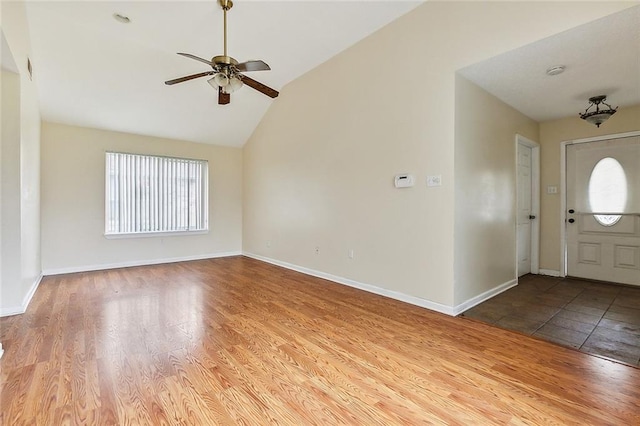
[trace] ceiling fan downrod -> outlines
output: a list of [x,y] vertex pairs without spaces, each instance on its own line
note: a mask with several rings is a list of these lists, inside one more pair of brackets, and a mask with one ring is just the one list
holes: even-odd
[[233,6],[233,2],[230,0],[219,0],[219,2],[223,10],[223,17],[224,39],[224,51],[223,55],[226,57],[228,56],[227,51],[227,11],[231,9]]

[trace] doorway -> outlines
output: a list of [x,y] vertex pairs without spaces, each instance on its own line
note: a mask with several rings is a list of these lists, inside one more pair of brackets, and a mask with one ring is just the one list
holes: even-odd
[[519,277],[529,273],[538,274],[539,270],[538,262],[539,232],[539,144],[520,135],[516,135],[516,155],[517,189],[516,233],[517,237],[516,252],[516,262],[517,276]]
[[568,276],[640,286],[640,134],[628,134],[594,140],[568,142],[564,144],[565,168],[564,244],[563,251],[565,260],[564,275]]

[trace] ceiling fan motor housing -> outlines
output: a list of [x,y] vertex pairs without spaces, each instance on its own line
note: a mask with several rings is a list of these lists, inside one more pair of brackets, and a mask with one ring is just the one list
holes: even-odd
[[229,56],[221,55],[217,56],[216,56],[211,59],[211,62],[217,65],[232,65],[234,66],[238,64],[238,61],[233,58]]

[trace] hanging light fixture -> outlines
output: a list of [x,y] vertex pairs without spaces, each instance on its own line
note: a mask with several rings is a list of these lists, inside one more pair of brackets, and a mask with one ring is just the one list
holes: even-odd
[[232,93],[243,86],[243,83],[239,74],[228,68],[226,68],[219,72],[214,74],[213,78],[209,79],[208,82],[214,89],[222,88],[223,92],[228,94]]
[[[618,107],[614,108],[610,105],[605,102],[607,96],[603,95],[600,95],[589,98],[590,103],[585,112],[579,114],[581,118],[590,123],[595,125],[599,128],[600,125],[609,119],[612,115],[616,113]],[[607,109],[600,109],[600,103],[607,107]],[[591,108],[595,107],[595,109]]]
[[241,79],[236,75],[235,75],[230,78],[229,83],[226,88],[226,93],[232,93],[234,92],[243,86],[243,83]]

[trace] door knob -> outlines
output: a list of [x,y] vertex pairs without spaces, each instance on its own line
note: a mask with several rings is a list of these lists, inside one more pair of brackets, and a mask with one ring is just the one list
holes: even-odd
[[571,218],[569,219],[568,220],[569,223],[574,223],[575,221],[575,219]]
[[536,218],[536,216],[534,215],[529,215],[529,219],[532,220]]

